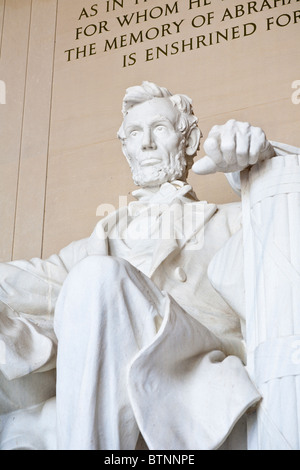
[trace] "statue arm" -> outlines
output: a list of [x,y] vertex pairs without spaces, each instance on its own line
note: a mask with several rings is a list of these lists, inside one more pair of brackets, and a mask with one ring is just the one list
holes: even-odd
[[71,243],[47,259],[34,258],[30,260],[21,260],[4,263],[0,263],[0,300],[17,312],[22,313],[41,316],[46,315],[48,319],[53,314],[56,300],[62,285],[70,270],[80,261],[89,255],[98,254],[107,254],[106,238],[102,236],[98,225],[90,237],[77,241]]
[[56,339],[53,329],[53,319],[56,302],[62,285],[72,267],[88,255],[96,253],[100,254],[105,248],[102,242],[93,237],[72,243],[60,251],[58,255],[53,255],[45,260],[34,258],[28,261],[22,260],[5,263],[0,263],[0,343],[5,345],[5,360],[0,358],[0,371],[10,380],[35,372],[50,370],[55,367],[56,347]]
[[82,241],[72,243],[63,249],[57,254],[51,256],[45,260],[38,258],[34,258],[30,260],[19,260],[0,264],[0,300],[17,312],[24,314],[41,316],[45,315],[48,317],[53,314],[56,299],[62,285],[68,273],[73,266],[84,257],[89,254],[86,248],[87,240],[80,240]]

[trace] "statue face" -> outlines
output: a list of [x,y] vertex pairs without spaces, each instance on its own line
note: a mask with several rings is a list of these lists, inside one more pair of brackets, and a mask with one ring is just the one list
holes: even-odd
[[183,136],[181,132],[177,130],[177,124],[179,117],[179,112],[168,99],[160,98],[156,98],[131,108],[125,117],[123,125],[125,136],[124,147],[123,149],[131,168],[134,181],[137,185],[145,187],[151,187],[160,185],[165,182],[180,179],[185,175],[186,168],[185,153],[184,151],[185,147]]

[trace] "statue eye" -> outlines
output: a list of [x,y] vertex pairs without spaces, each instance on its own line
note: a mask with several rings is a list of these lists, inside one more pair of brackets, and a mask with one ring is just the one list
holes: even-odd
[[134,137],[133,138],[137,137],[139,133],[138,130],[134,130],[130,132],[130,137]]
[[161,131],[162,133],[165,129],[165,126],[161,125],[160,125],[156,127],[155,130],[160,133]]

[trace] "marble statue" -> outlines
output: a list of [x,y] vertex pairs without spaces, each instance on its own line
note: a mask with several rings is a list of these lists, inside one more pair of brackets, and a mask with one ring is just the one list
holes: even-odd
[[135,183],[141,188],[134,192],[136,200],[100,221],[89,238],[74,242],[46,260],[14,261],[0,265],[0,342],[3,352],[0,362],[0,449],[84,449],[135,450],[142,438],[148,449],[172,450],[245,448],[245,416],[253,416],[263,397],[255,376],[247,367],[244,276],[241,203],[218,205],[198,200],[186,177],[190,169],[200,174],[224,172],[235,191],[241,190],[240,172],[263,164],[276,155],[300,154],[300,150],[281,144],[270,142],[260,128],[232,120],[221,126],[214,126],[203,146],[207,156],[194,163],[202,136],[190,99],[184,95],[173,95],[166,89],[149,82],[127,89],[123,104],[123,122],[118,134]]

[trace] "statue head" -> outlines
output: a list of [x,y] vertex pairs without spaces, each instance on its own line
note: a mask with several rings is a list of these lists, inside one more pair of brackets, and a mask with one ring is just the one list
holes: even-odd
[[144,187],[153,187],[176,180],[185,181],[189,170],[192,166],[193,160],[197,153],[202,135],[198,125],[198,121],[193,112],[191,99],[185,95],[173,95],[166,89],[149,82],[143,82],[142,86],[137,86],[127,89],[123,102],[123,113],[124,119],[118,134],[121,141],[123,152],[130,166],[135,184]]

